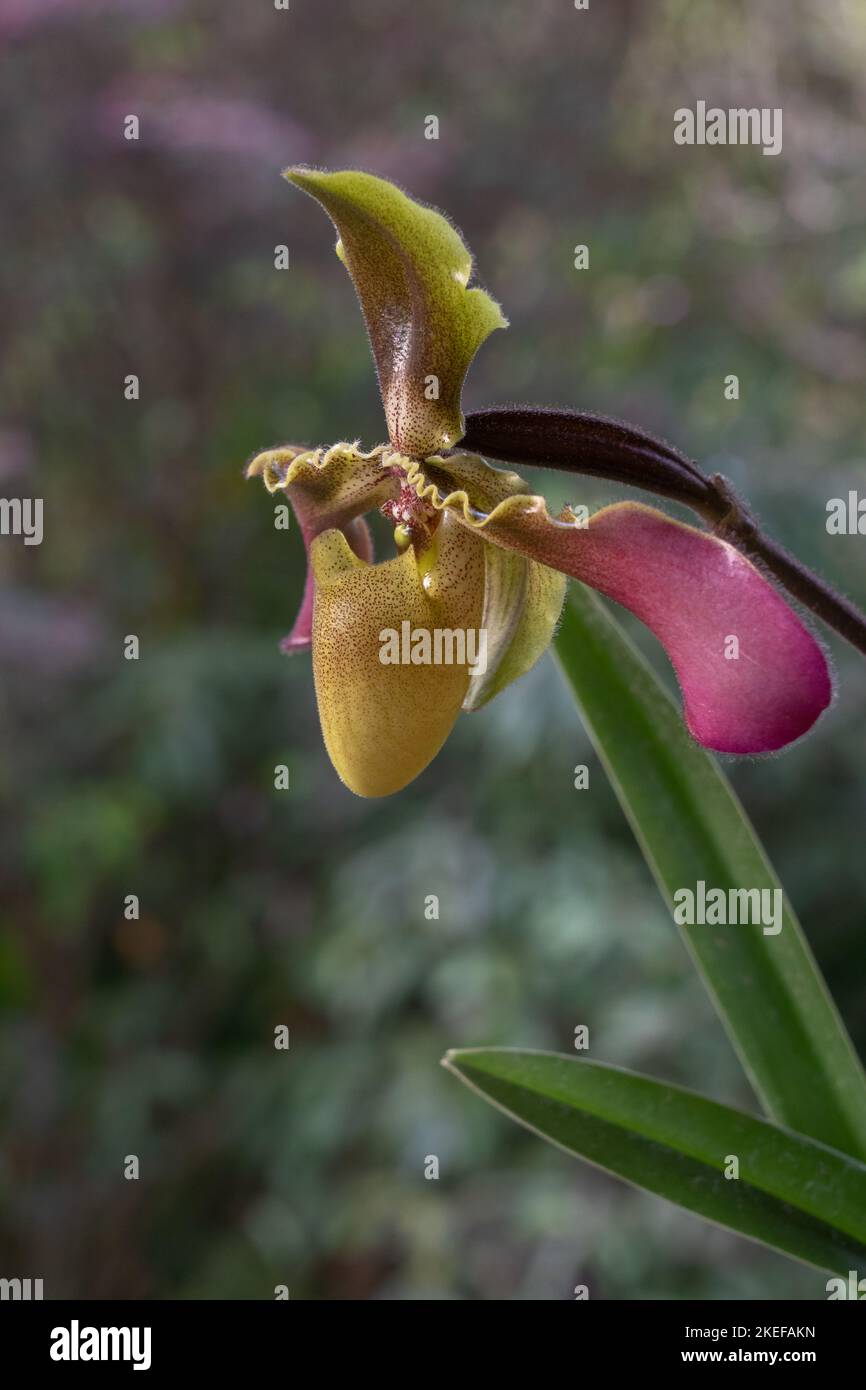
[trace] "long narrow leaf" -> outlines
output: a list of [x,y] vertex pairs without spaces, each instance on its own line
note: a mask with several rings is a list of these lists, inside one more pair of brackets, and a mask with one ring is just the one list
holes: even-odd
[[678,1087],[614,1067],[550,1053],[502,1049],[469,1049],[449,1052],[442,1063],[484,1097],[542,1137],[613,1174],[719,1224],[818,1267],[843,1275],[866,1266],[866,1165],[821,1144]]
[[[556,641],[557,653],[600,758],[666,901],[673,906],[675,892],[704,883],[707,888],[777,890],[781,888],[749,821],[714,759],[691,739],[674,704],[615,619],[596,596],[582,586],[573,586]],[[866,1078],[791,907],[785,900],[781,932],[766,935],[760,925],[695,925],[680,929],[760,1099],[771,1118],[845,1152],[866,1158]]]

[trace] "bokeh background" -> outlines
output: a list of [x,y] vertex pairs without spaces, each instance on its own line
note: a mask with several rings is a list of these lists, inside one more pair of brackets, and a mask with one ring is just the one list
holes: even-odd
[[[361,318],[322,212],[278,177],[290,161],[371,169],[450,211],[513,325],[486,344],[468,379],[466,408],[518,399],[607,411],[653,429],[736,481],[779,537],[861,603],[866,602],[863,538],[826,535],[826,501],[862,484],[866,414],[866,12],[858,0],[609,0],[578,13],[570,0],[292,1],[290,10],[227,0],[2,0],[0,493],[46,499],[42,547],[0,539],[2,873],[0,1275],[43,1277],[47,1297],[268,1298],[284,1282],[295,1299],[568,1299],[579,1281],[602,1299],[824,1297],[824,1276],[739,1240],[566,1158],[486,1107],[437,1065],[447,1046],[496,1043],[570,1050],[576,1024],[589,1023],[593,1055],[753,1106],[746,1084],[581,729],[552,658],[481,714],[464,718],[436,763],[406,792],[386,802],[360,802],[339,786],[319,739],[308,658],[279,655],[304,575],[299,536],[274,530],[272,502],[240,473],[254,451],[280,441],[382,440],[383,422]],[[866,1044],[863,901],[864,665],[832,637],[839,698],[812,738],[780,758],[730,767],[862,1051]],[[784,108],[784,151],[675,147],[672,112],[695,102]],[[623,496],[604,484],[535,475],[554,502]],[[590,764],[590,791],[574,791],[572,768]],[[590,245],[590,270],[573,269],[575,244]],[[274,791],[275,764],[290,767],[291,790]],[[124,920],[124,897],[140,895],[141,920]],[[290,1052],[274,1051],[276,1025],[290,1026]],[[740,401],[723,399],[726,374],[740,376]],[[125,374],[140,376],[140,401],[124,399]],[[139,635],[140,660],[123,660],[125,635]],[[440,895],[440,920],[424,920],[426,894]],[[140,140],[123,139],[125,115],[140,117]],[[140,1180],[123,1179],[125,1155],[140,1157]],[[273,268],[278,243],[290,246],[291,269]],[[439,116],[439,141],[423,138],[426,115]],[[424,1179],[425,1156],[439,1157],[439,1181]]]

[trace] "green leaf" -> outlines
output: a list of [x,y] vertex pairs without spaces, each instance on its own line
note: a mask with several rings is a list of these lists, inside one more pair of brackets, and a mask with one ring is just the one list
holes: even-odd
[[[614,1067],[550,1053],[502,1049],[469,1049],[449,1052],[442,1064],[513,1118],[555,1144],[628,1181],[719,1224],[818,1267],[846,1275],[866,1264],[866,1165],[821,1144],[678,1087]],[[738,1177],[724,1176],[732,1155],[738,1159]]]
[[481,288],[468,288],[473,260],[461,237],[442,214],[412,200],[389,181],[358,171],[328,172],[295,167],[283,176],[319,201],[334,223],[338,233],[337,251],[352,276],[364,315],[377,368],[390,441],[403,454],[423,458],[454,446],[465,431],[460,399],[465,374],[479,346],[494,329],[508,326],[497,303]]
[[[665,900],[672,908],[674,892],[703,880],[708,888],[781,888],[744,811],[712,757],[690,738],[674,703],[603,603],[585,587],[572,586],[555,648],[596,748]],[[861,1159],[866,1157],[866,1078],[791,907],[785,900],[781,932],[766,936],[760,925],[684,926],[679,928],[767,1114],[779,1122]]]

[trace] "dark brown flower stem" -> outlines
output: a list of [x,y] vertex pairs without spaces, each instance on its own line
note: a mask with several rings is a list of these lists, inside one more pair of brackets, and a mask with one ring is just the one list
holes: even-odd
[[694,462],[668,444],[629,424],[587,412],[521,406],[487,409],[466,415],[466,430],[459,447],[496,460],[522,466],[535,466],[599,477],[645,490],[681,503],[696,511],[715,533],[758,561],[799,601],[866,655],[866,615],[762,531],[750,510],[722,475],[706,476]]

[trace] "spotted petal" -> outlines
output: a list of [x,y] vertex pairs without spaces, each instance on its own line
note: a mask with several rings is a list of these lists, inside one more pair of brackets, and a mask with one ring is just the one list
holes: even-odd
[[464,633],[463,655],[469,655],[464,634],[480,629],[484,586],[484,544],[478,536],[468,535],[455,516],[445,515],[430,545],[418,556],[413,546],[389,561],[371,566],[353,553],[341,531],[328,530],[312,543],[311,560],[316,586],[313,632],[313,667],[320,720],[327,751],[343,782],[358,795],[377,798],[402,789],[422,771],[444,743],[460,711],[470,679],[469,662],[423,660],[425,642],[432,657],[437,635]]
[[[246,471],[246,477],[262,477],[268,493],[285,493],[292,506],[300,527],[308,557],[312,543],[321,532],[333,528],[342,531],[353,551],[363,560],[370,561],[373,556],[372,538],[362,515],[381,505],[400,489],[389,466],[383,460],[383,447],[362,453],[355,444],[338,444],[327,450],[288,445],[266,451],[252,460]],[[315,585],[309,564],[300,609],[290,632],[281,645],[284,651],[293,652],[309,648],[311,641]]]
[[473,258],[457,232],[441,213],[415,202],[388,181],[358,171],[328,172],[296,167],[285,171],[285,177],[319,201],[338,230],[337,252],[352,276],[366,321],[377,369],[390,440],[396,449],[409,456],[424,457],[455,445],[464,432],[460,401],[463,379],[478,347],[495,328],[508,326],[497,304],[483,289],[469,286]]
[[765,753],[782,747],[807,732],[830,702],[833,688],[822,649],[782,597],[739,550],[712,535],[674,521],[653,508],[628,502],[605,507],[581,526],[570,511],[551,518],[543,498],[514,492],[514,474],[494,469],[478,456],[465,454],[430,460],[412,467],[411,480],[419,496],[456,515],[468,529],[494,543],[576,577],[631,610],[653,631],[667,651],[682,689],[686,722],[695,738],[709,748],[733,754]]

